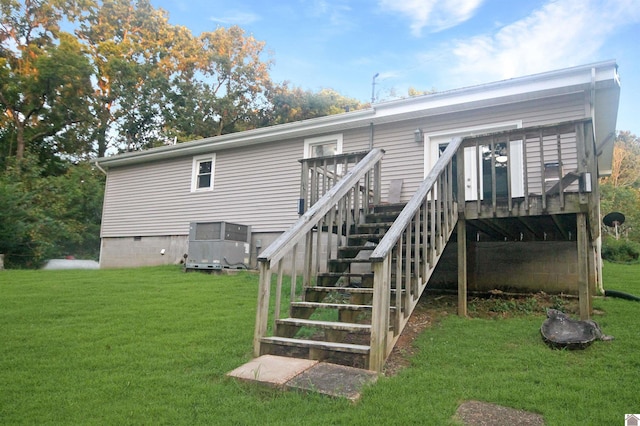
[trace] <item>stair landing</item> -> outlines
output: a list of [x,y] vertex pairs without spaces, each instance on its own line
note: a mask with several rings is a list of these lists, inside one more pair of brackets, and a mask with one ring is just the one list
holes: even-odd
[[315,392],[335,397],[347,398],[353,401],[359,399],[361,391],[365,385],[373,383],[377,380],[378,374],[367,370],[312,360],[269,355],[262,355],[228,373],[227,376],[245,381],[259,383],[281,388],[311,392]]

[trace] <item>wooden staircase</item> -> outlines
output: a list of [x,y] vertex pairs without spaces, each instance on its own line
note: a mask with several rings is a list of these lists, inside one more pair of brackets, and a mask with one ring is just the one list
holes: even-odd
[[[372,301],[373,295],[373,277],[369,256],[380,240],[391,226],[404,206],[400,204],[375,206],[371,213],[365,215],[363,223],[353,226],[344,246],[338,247],[338,257],[328,261],[328,271],[317,275],[315,285],[304,287],[301,299],[290,303],[289,317],[276,320],[273,336],[261,338],[260,355],[269,354],[311,359],[320,359],[334,363],[367,369],[369,365]],[[395,293],[395,289],[391,289],[392,297]]]
[[[381,372],[385,362],[419,300],[454,229],[458,215],[453,193],[453,158],[461,142],[459,138],[452,141],[406,205],[380,203],[380,166],[384,151],[375,148],[364,155],[353,154],[353,168],[348,157],[342,156],[315,159],[303,164],[300,206],[310,205],[293,226],[279,237],[259,256],[260,280],[254,337],[254,356],[269,354],[322,360]],[[286,296],[285,273],[293,284]],[[302,286],[297,285],[300,271]]]

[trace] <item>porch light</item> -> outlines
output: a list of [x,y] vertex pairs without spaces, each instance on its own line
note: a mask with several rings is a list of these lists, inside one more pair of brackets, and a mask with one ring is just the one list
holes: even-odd
[[419,128],[417,128],[414,132],[414,138],[416,143],[422,143],[423,141],[423,131]]

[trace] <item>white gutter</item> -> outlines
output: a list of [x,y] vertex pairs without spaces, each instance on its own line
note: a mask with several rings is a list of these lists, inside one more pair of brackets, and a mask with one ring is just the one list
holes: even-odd
[[97,159],[92,161],[93,163],[96,167],[99,170],[106,176],[108,175],[106,170],[102,168]]

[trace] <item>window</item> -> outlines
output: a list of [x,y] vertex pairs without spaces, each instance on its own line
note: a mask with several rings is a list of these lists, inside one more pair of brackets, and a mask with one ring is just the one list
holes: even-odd
[[304,158],[308,158],[330,156],[340,154],[342,153],[342,145],[343,139],[342,134],[337,134],[335,135],[330,135],[305,139]]
[[215,159],[215,154],[205,157],[200,157],[194,158],[193,165],[192,186],[191,190],[194,192],[212,190],[214,181]]

